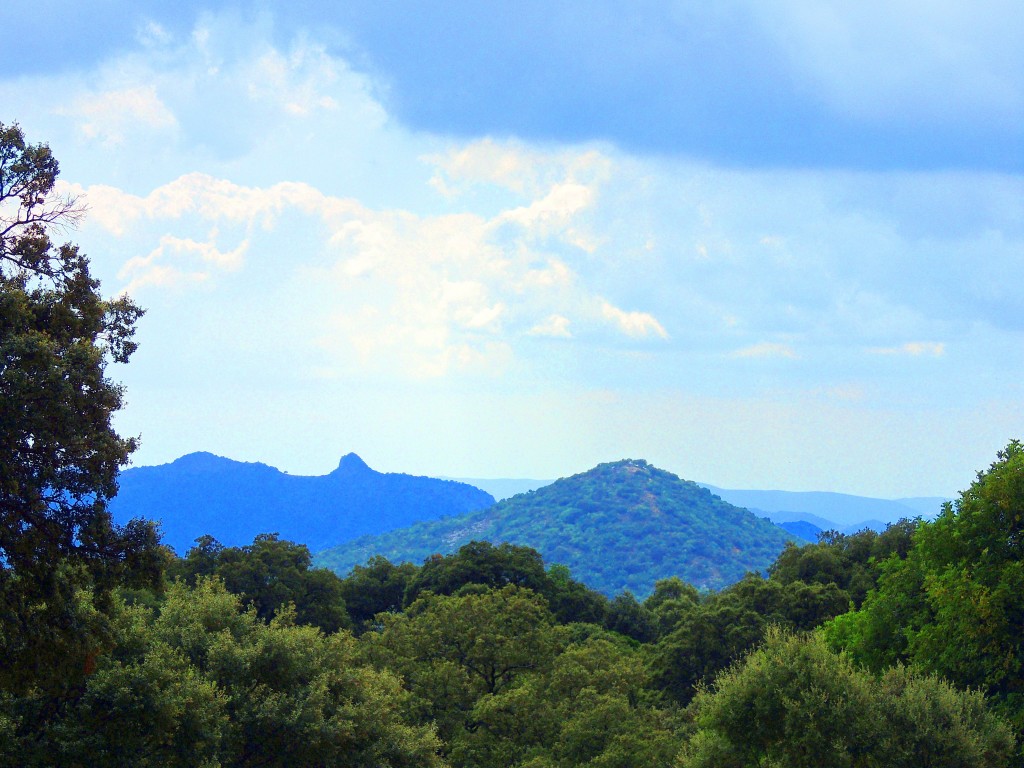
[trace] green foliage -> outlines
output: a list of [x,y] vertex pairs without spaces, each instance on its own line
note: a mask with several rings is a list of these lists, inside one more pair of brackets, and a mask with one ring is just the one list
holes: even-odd
[[445,595],[452,594],[467,584],[473,584],[494,587],[513,585],[530,589],[536,592],[545,592],[548,585],[548,579],[540,553],[531,548],[504,543],[497,546],[485,541],[471,541],[449,556],[435,555],[427,559],[409,583],[405,599],[407,605],[411,603],[424,591]]
[[382,556],[375,556],[364,566],[356,566],[341,583],[341,594],[352,621],[357,628],[364,628],[370,625],[376,613],[397,613],[403,608],[409,582],[418,570],[412,563],[406,563],[395,565]]
[[377,665],[398,670],[415,697],[424,719],[436,722],[443,737],[450,737],[459,730],[473,725],[465,716],[480,696],[500,693],[527,672],[547,668],[560,642],[553,619],[542,598],[530,590],[509,585],[499,589],[453,596],[427,594],[411,605],[405,614],[381,616],[381,631],[363,636],[370,656]]
[[122,390],[105,375],[108,364],[125,362],[135,349],[134,326],[142,312],[126,298],[103,300],[86,258],[72,245],[53,246],[48,231],[76,223],[82,211],[73,199],[61,198],[54,190],[59,168],[47,145],[27,143],[19,126],[0,125],[0,657],[0,688],[19,694],[37,687],[56,697],[80,684],[93,656],[108,643],[109,630],[104,615],[111,589],[122,583],[155,583],[161,562],[153,526],[135,520],[123,528],[113,524],[106,505],[116,491],[117,473],[137,443],[115,433],[110,420],[122,404]]
[[669,766],[682,741],[679,725],[669,714],[646,703],[647,672],[639,655],[600,637],[567,648],[555,661],[543,695],[548,700],[555,732],[549,746],[552,764],[560,766]]
[[253,606],[261,619],[269,620],[288,604],[294,606],[296,621],[301,624],[309,624],[329,633],[351,625],[345,605],[342,582],[334,573],[325,569],[312,569],[310,552],[305,545],[280,540],[276,534],[261,534],[256,537],[252,545],[225,548],[210,536],[201,537],[185,558],[172,564],[170,573],[195,585],[198,576],[215,576],[221,578],[229,591],[240,596],[244,604]]
[[977,688],[994,698],[1019,729],[1024,729],[1024,680],[1022,676],[1024,609],[1024,446],[1015,440],[999,453],[997,460],[951,505],[947,504],[935,522],[922,522],[913,538],[913,547],[905,560],[888,560],[876,592],[870,594],[859,612],[838,618],[827,629],[833,645],[846,648],[858,659],[876,669],[902,659],[919,669],[940,674],[960,686]]
[[674,574],[701,588],[719,588],[741,578],[745,572],[765,570],[791,537],[769,522],[725,502],[702,487],[640,461],[628,460],[600,465],[591,470],[501,502],[488,509],[438,521],[430,521],[318,552],[316,562],[342,573],[371,556],[380,554],[394,561],[422,562],[435,553],[446,554],[475,539],[535,548],[547,562],[563,564],[590,587],[610,596],[626,590],[645,597],[658,579]]
[[290,766],[309,767],[337,764],[363,766],[439,766],[438,743],[431,729],[407,724],[402,715],[406,695],[394,675],[358,663],[355,640],[345,632],[326,636],[314,627],[294,625],[294,612],[285,611],[267,624],[252,609],[243,613],[238,597],[229,593],[218,579],[200,578],[194,589],[180,582],[171,585],[159,612],[143,606],[114,605],[112,619],[117,639],[113,651],[103,656],[77,696],[68,697],[57,711],[47,711],[45,701],[30,694],[11,703],[4,715],[16,724],[14,738],[1,751],[0,759],[26,766],[221,766]]
[[557,626],[542,597],[528,589],[508,585],[447,596],[427,594],[402,614],[379,616],[380,630],[362,635],[366,655],[381,667],[399,671],[413,697],[413,712],[417,722],[436,724],[451,765],[503,768],[507,766],[648,766],[669,765],[681,742],[676,724],[668,714],[645,703],[648,680],[641,658],[626,646],[601,636],[601,632],[571,643],[572,630]]
[[659,637],[669,633],[699,604],[701,597],[697,589],[691,585],[687,584],[677,577],[657,581],[653,592],[644,602],[644,606],[651,614]]
[[604,624],[607,620],[608,602],[603,595],[572,579],[568,567],[557,565],[546,571],[540,553],[531,548],[504,543],[497,546],[485,541],[472,541],[460,547],[458,551],[449,555],[434,555],[427,559],[421,568],[411,571],[403,603],[409,606],[424,590],[439,594],[451,594],[471,588],[488,588],[514,585],[530,589],[544,596],[558,623],[587,622]]
[[903,560],[909,552],[913,535],[919,521],[902,520],[889,526],[881,533],[866,529],[850,536],[831,531],[821,535],[817,543],[803,546],[788,544],[768,571],[772,579],[786,584],[798,581],[809,584],[835,585],[846,593],[855,608],[859,608],[868,592],[876,587],[882,565],[891,555]]
[[848,604],[846,596],[833,584],[782,583],[750,574],[746,578],[718,593],[710,593],[697,603],[690,597],[680,603],[666,600],[659,605],[664,615],[670,607],[676,623],[648,651],[655,686],[676,701],[685,704],[693,697],[698,683],[710,680],[761,641],[766,627],[773,624],[793,630],[807,630],[842,612]]
[[702,688],[692,705],[698,731],[680,755],[679,768],[744,768],[758,766],[784,766],[794,768],[885,766],[890,768],[934,766],[1005,766],[1012,754],[1014,741],[1008,726],[987,710],[981,694],[960,692],[938,678],[917,676],[897,667],[879,679],[855,667],[848,658],[830,651],[821,637],[792,635],[773,629],[768,632],[764,645],[716,679],[714,688]]
[[650,611],[642,604],[628,590],[614,597],[609,603],[606,621],[607,628],[640,642],[648,642],[656,638],[657,632],[655,620]]

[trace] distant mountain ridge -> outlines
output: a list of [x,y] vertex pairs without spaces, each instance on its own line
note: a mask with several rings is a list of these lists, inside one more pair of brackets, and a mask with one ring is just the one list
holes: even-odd
[[[769,518],[777,524],[807,522],[822,530],[834,529],[848,534],[867,527],[878,531],[902,518],[913,518],[919,516],[930,519],[937,515],[943,502],[949,500],[942,497],[917,497],[886,499],[820,491],[798,492],[771,490],[738,490],[721,488],[711,484],[697,482],[729,503],[749,509],[760,516]],[[500,501],[518,494],[551,484],[554,480],[526,479],[442,478],[457,480],[485,490]]]
[[316,554],[315,562],[343,574],[377,554],[396,562],[409,560],[418,564],[431,554],[449,554],[473,539],[535,547],[549,564],[567,564],[575,578],[610,595],[627,588],[642,596],[652,591],[655,579],[676,575],[702,588],[718,588],[740,579],[747,571],[764,571],[793,536],[772,523],[724,501],[701,486],[637,459],[602,464],[588,471],[499,502],[491,508],[362,538]]
[[354,452],[343,457],[334,471],[324,476],[289,475],[265,464],[240,462],[198,451],[161,466],[130,468],[120,474],[118,495],[111,501],[111,512],[120,524],[136,516],[160,521],[164,542],[183,555],[199,535],[210,534],[227,546],[248,545],[259,533],[278,532],[282,538],[304,543],[314,552],[364,535],[406,526],[416,521],[454,515],[491,506],[495,499],[476,487],[453,481],[374,471]]
[[920,497],[891,500],[828,492],[796,492],[768,490],[733,490],[702,484],[714,493],[733,504],[744,507],[777,523],[808,522],[824,530],[835,529],[848,534],[864,528],[880,530],[902,518],[912,519],[916,517],[932,518],[937,515],[945,499],[940,497]]

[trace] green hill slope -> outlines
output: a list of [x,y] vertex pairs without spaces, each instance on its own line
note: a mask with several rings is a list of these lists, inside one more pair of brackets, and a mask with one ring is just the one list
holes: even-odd
[[433,553],[447,554],[473,539],[535,547],[549,564],[558,563],[568,566],[575,578],[610,595],[627,588],[642,597],[651,591],[656,580],[675,575],[701,588],[719,588],[740,579],[746,571],[764,571],[792,537],[782,529],[748,511],[726,503],[706,489],[638,460],[625,460],[600,465],[591,470],[505,500],[485,510],[418,524],[376,536],[369,536],[317,553],[315,563],[343,574],[377,554],[394,561],[420,562]]

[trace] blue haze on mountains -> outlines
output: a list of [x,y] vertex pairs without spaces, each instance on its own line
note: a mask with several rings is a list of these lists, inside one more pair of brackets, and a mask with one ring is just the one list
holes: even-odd
[[[131,468],[121,473],[119,494],[111,503],[112,514],[120,524],[136,516],[160,521],[164,543],[183,556],[199,536],[210,534],[225,546],[245,546],[261,533],[278,533],[281,538],[306,544],[313,553],[367,535],[373,535],[429,520],[487,508],[498,500],[550,484],[548,480],[511,479],[435,478],[376,472],[354,453],[346,454],[332,473],[318,477],[290,475],[265,464],[240,462],[198,451],[161,466]],[[702,484],[728,503],[747,508],[811,542],[820,531],[832,529],[850,533],[866,527],[879,530],[901,518],[931,517],[938,512],[942,498],[886,500],[823,492],[729,490]]]
[[333,473],[316,477],[290,475],[262,463],[243,463],[201,452],[186,455],[169,464],[128,469],[119,476],[120,491],[111,504],[112,513],[119,524],[137,516],[161,522],[163,541],[183,556],[197,537],[209,534],[226,546],[245,546],[259,533],[278,533],[281,538],[305,544],[314,552],[350,539],[403,527],[415,522],[490,507],[495,499],[478,488],[452,481],[373,471],[353,452],[343,457]]

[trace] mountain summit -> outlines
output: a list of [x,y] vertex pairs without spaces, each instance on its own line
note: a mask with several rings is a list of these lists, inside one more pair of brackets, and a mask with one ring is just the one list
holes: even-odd
[[341,458],[338,466],[331,474],[331,476],[348,476],[362,474],[373,471],[357,454],[350,452]]
[[303,543],[314,552],[364,535],[384,532],[420,521],[482,509],[495,503],[492,496],[467,484],[408,475],[376,472],[353,452],[342,457],[336,470],[325,476],[293,476],[262,463],[244,463],[206,453],[192,453],[165,465],[127,469],[119,477],[119,492],[109,506],[119,524],[136,517],[160,521],[164,542],[183,555],[198,537],[208,533],[229,547],[249,544],[257,534],[276,532],[283,538]]
[[643,596],[653,590],[654,580],[675,574],[701,588],[719,588],[740,578],[748,571],[764,571],[791,538],[784,530],[742,508],[733,506],[701,486],[639,460],[626,459],[606,464],[503,501],[490,508],[452,518],[421,523],[377,536],[363,538],[318,554],[316,561],[341,573],[379,553],[394,561],[420,561],[434,553],[447,554],[473,539],[530,546],[540,551],[546,562],[568,565],[574,577],[611,595],[625,588]]

